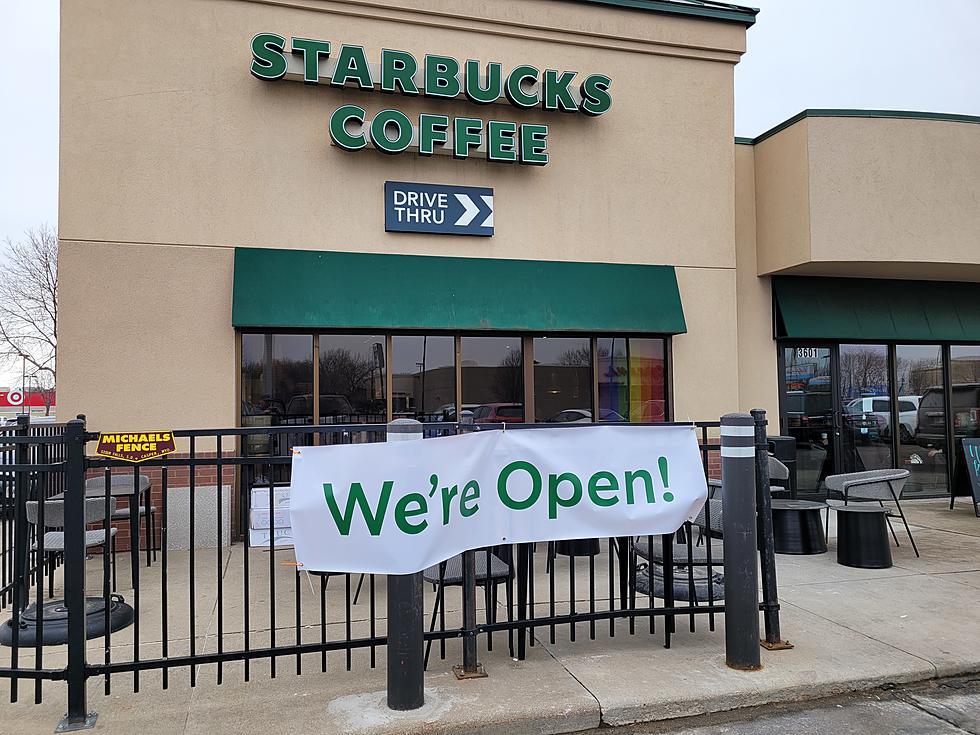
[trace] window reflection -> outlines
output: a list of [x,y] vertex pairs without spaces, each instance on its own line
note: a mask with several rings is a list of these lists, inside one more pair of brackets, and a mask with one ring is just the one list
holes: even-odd
[[392,369],[392,409],[394,418],[411,418],[422,421],[455,421],[456,380],[455,375],[455,340],[453,336],[411,335],[409,336],[393,336],[391,361]]
[[534,372],[534,408],[536,421],[556,423],[587,423],[593,421],[592,404],[592,366],[591,339],[584,338],[538,337],[533,340]]
[[[308,425],[313,423],[312,405],[303,403],[301,397],[311,395],[313,388],[313,335],[279,334],[242,334],[241,396],[241,422],[243,427],[255,427],[289,425]],[[292,445],[309,443],[309,436],[297,434],[253,434],[245,438],[245,451],[250,456],[284,455]]]
[[[354,335],[322,334],[320,338],[319,371],[319,415],[321,424],[356,423],[383,423],[387,421],[385,339],[383,335]],[[301,397],[307,403],[311,403],[311,394]]]
[[666,420],[665,366],[665,344],[663,339],[647,338],[610,338],[602,337],[597,340],[597,363],[599,390],[599,421],[662,422]]
[[[896,356],[899,466],[909,470],[911,474],[904,490],[905,495],[934,496],[947,492],[946,463],[946,418],[943,373],[942,347],[938,345],[897,345]],[[891,414],[887,419],[890,438]]]
[[841,472],[852,472],[893,467],[891,444],[887,436],[890,419],[890,385],[887,347],[883,345],[855,345],[840,345],[839,351],[840,397],[842,410],[841,423]]
[[980,345],[957,345],[950,348],[950,371],[952,387],[952,418],[955,447],[954,489],[956,495],[970,495],[971,491],[962,442],[964,438],[980,438]]
[[[275,418],[274,424],[286,423],[297,424],[312,423],[312,408],[297,402],[297,397],[312,392],[313,378],[313,341],[311,335],[269,334],[243,334],[242,339],[242,417],[265,416]],[[263,425],[263,422],[253,422],[245,425]]]
[[459,421],[479,423],[519,423],[524,421],[523,397],[524,393],[522,340],[519,336],[494,337],[461,337],[461,385],[462,403]]

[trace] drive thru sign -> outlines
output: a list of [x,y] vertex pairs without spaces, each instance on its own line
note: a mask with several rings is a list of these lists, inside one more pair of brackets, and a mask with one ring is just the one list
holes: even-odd
[[387,181],[385,185],[385,229],[389,232],[409,232],[485,236],[492,236],[494,232],[493,205],[493,188],[471,187]]

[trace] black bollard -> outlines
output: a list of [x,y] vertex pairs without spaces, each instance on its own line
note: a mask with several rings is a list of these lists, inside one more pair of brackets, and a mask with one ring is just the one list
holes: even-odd
[[757,539],[754,420],[750,414],[734,413],[721,417],[721,451],[724,567],[725,573],[725,602],[726,664],[731,668],[748,671],[761,669],[757,558]]
[[[423,577],[421,572],[411,574],[387,576],[387,704],[390,709],[400,711],[418,709],[424,705],[424,636]],[[396,419],[388,424],[387,441],[419,440],[423,438],[421,422],[411,419]]]

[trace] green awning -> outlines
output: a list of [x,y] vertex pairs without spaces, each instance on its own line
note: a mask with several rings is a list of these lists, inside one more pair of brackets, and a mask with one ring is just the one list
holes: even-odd
[[686,327],[674,268],[669,266],[440,257],[271,249],[236,248],[232,321],[235,327],[475,330],[511,330],[547,332],[685,333]]
[[907,340],[912,341],[980,341],[980,287],[979,283],[816,277],[774,276],[772,281],[776,312],[776,336],[784,338],[877,341]]

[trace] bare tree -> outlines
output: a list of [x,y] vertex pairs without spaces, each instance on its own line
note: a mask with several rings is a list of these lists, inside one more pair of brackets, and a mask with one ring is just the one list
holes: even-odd
[[45,400],[46,407],[52,399],[56,376],[56,363],[58,291],[57,274],[58,239],[56,231],[48,225],[25,231],[25,240],[16,242],[6,239],[6,261],[0,265],[0,366],[13,366],[22,360],[26,366],[26,385],[21,387],[25,390],[32,382],[45,395],[50,395]]

